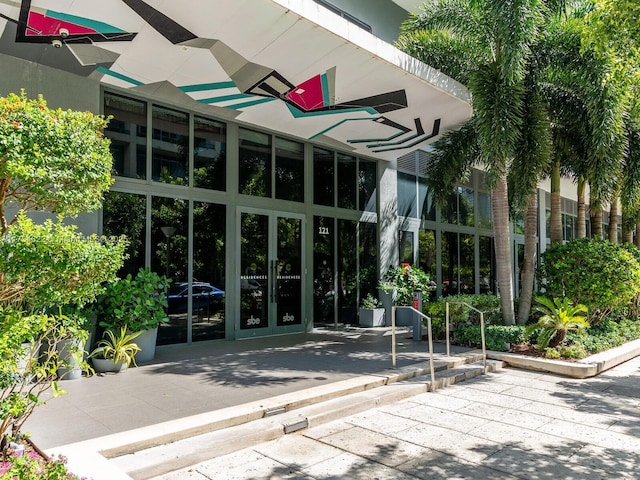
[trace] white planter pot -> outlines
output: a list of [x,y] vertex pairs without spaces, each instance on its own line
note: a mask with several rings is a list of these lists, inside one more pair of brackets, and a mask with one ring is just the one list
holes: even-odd
[[96,373],[109,373],[111,372],[116,373],[126,370],[126,365],[122,362],[115,362],[111,359],[92,358],[93,367]]
[[82,371],[77,360],[82,360],[82,358],[75,358],[72,354],[72,350],[79,351],[81,356],[83,354],[82,349],[84,345],[79,339],[67,339],[59,342],[56,346],[56,348],[59,353],[59,358],[66,359],[69,365],[61,368],[57,372],[59,379],[66,380],[70,380],[77,379],[82,377]]
[[135,356],[136,364],[148,362],[154,359],[158,329],[156,328],[144,331],[132,341],[141,349]]
[[369,309],[361,308],[359,311],[359,326],[374,327],[385,326],[385,309],[381,308]]

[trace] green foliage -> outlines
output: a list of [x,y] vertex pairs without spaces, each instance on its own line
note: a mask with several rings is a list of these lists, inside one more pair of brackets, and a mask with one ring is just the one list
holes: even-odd
[[49,220],[41,225],[36,225],[24,215],[20,215],[7,236],[0,240],[0,271],[4,273],[0,277],[0,303],[21,302],[29,309],[37,309],[72,303],[83,304],[93,301],[98,293],[102,292],[104,282],[114,279],[118,269],[124,260],[124,251],[127,244],[124,238],[101,238],[94,235],[86,237],[77,232],[77,227],[73,225],[64,225],[60,219],[56,224]]
[[106,337],[99,341],[95,349],[90,353],[90,357],[94,357],[113,360],[116,364],[121,363],[127,367],[132,363],[136,366],[135,359],[135,354],[141,350],[139,346],[133,342],[143,331],[139,331],[128,333],[125,325],[120,329],[119,334],[115,334],[112,330],[105,330]]
[[109,140],[101,134],[108,121],[102,116],[84,112],[48,108],[44,98],[28,99],[22,91],[21,95],[11,94],[6,97],[0,97],[0,195],[0,219],[3,235],[13,221],[6,219],[4,209],[9,202],[16,204],[21,211],[36,210],[47,210],[68,216],[98,208],[103,194],[111,184],[112,157],[109,148]]
[[[508,351],[507,344],[514,344],[523,343],[525,326],[520,325],[489,325],[485,327],[485,341],[487,349],[495,351]],[[481,331],[479,325],[462,325],[456,327],[453,331],[456,344],[476,348],[481,348]]]
[[548,359],[557,359],[561,358],[561,354],[559,350],[555,348],[547,347],[544,352],[545,357]]
[[48,459],[42,458],[36,451],[28,451],[24,454],[19,456],[11,455],[4,461],[0,463],[0,480],[85,480],[67,470],[65,458],[53,456]]
[[538,335],[537,342],[540,349],[545,349],[548,347],[555,347],[561,344],[564,340],[568,331],[588,328],[589,324],[585,318],[587,311],[587,307],[582,304],[574,305],[572,301],[565,297],[551,299],[546,297],[537,297],[534,310],[543,314],[536,323],[527,326],[525,332],[525,337],[527,337],[535,330],[542,330]]
[[640,291],[640,264],[637,248],[632,245],[624,244],[620,245],[597,239],[578,239],[565,244],[553,244],[542,254],[542,264],[537,272],[538,280],[550,296],[559,297],[566,296],[575,304],[581,303],[588,307],[590,323],[596,323],[614,309],[628,306]]
[[564,358],[580,359],[585,357],[587,355],[587,351],[585,347],[581,344],[572,344],[570,345],[563,345],[558,347],[560,355]]
[[585,349],[591,353],[596,353],[616,347],[630,341],[640,339],[640,321],[637,319],[623,319],[617,322],[610,319],[606,319],[585,331],[568,332],[567,341],[576,344],[581,344]]
[[467,304],[483,312],[485,325],[502,323],[502,316],[501,311],[500,298],[491,294],[471,295],[465,294],[442,297],[433,302],[428,302],[423,304],[423,311],[433,319],[440,319],[444,322],[446,318],[446,303],[449,303],[450,324],[465,323],[478,324],[480,320],[479,314],[463,304]]
[[368,294],[361,302],[361,308],[368,309],[372,309],[381,308],[382,306],[381,302],[371,294]]
[[169,320],[166,313],[167,303],[166,295],[170,280],[153,272],[147,268],[139,270],[135,277],[128,275],[123,279],[118,279],[107,284],[104,293],[97,299],[96,310],[100,320],[100,326],[112,330],[124,327],[134,332],[153,329]]
[[49,389],[55,397],[63,392],[58,386],[57,382],[60,378],[59,371],[64,368],[69,369],[73,363],[77,363],[83,371],[90,371],[86,363],[79,361],[82,353],[79,348],[70,348],[64,353],[57,348],[62,342],[77,339],[78,332],[76,326],[78,321],[62,315],[48,315],[44,314],[24,315],[19,309],[5,307],[0,310],[0,392],[0,439],[10,432],[17,432],[36,406],[41,405],[41,394]]
[[416,267],[406,266],[399,266],[388,270],[384,277],[379,283],[378,287],[386,293],[392,293],[394,296],[394,300],[397,306],[412,306],[413,292],[418,291],[425,293],[435,288],[430,280],[430,276],[422,270]]

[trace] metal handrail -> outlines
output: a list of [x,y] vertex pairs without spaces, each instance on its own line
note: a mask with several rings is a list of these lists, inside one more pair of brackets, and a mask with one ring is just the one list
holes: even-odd
[[487,360],[485,339],[484,320],[484,312],[481,311],[465,302],[446,302],[446,350],[447,356],[450,356],[450,322],[449,305],[450,303],[463,305],[476,312],[480,313],[481,339],[482,350],[483,360],[483,368],[485,375],[487,370],[486,358]]
[[429,350],[429,358],[431,382],[430,391],[434,391],[437,387],[435,380],[435,374],[433,352],[433,346],[432,329],[431,318],[418,310],[410,306],[392,306],[392,319],[392,364],[393,368],[396,368],[396,340],[395,335],[396,326],[395,317],[397,308],[409,309],[423,318],[427,319],[428,342]]

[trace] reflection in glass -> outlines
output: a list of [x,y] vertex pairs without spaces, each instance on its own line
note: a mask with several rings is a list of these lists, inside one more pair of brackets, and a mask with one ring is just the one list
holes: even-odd
[[221,191],[226,191],[226,126],[224,123],[196,116],[194,118],[194,186],[197,187]]
[[145,261],[146,205],[146,197],[141,195],[110,191],[104,194],[103,209],[103,233],[106,237],[125,235],[130,242],[126,252],[128,257],[118,275],[123,278],[128,274],[135,276],[140,268],[144,267]]
[[239,187],[238,192],[242,194],[252,195],[262,197],[271,197],[271,171],[272,159],[271,136],[266,134],[242,128],[239,128]]
[[495,283],[495,258],[494,254],[493,241],[492,237],[480,236],[479,239],[479,248],[480,288],[480,293],[484,294],[496,292]]
[[359,197],[359,209],[365,211],[372,212],[376,212],[377,208],[376,194],[377,174],[377,165],[375,161],[360,159],[359,164],[358,189]]
[[442,296],[454,295],[458,293],[458,234],[454,232],[442,232],[441,238],[442,240],[441,257],[442,287]]
[[275,141],[275,182],[276,198],[286,200],[300,202],[304,202],[304,144],[277,137]]
[[338,223],[338,272],[338,307],[340,314],[340,322],[347,324],[355,324],[357,321],[357,249],[356,236],[357,222],[348,220],[339,220]]
[[152,159],[152,170],[153,180],[169,183],[184,185],[188,182],[188,171],[189,123],[188,114],[164,107],[153,105],[152,110],[152,134],[153,138]]
[[474,192],[472,189],[464,187],[457,187],[458,195],[458,209],[460,225],[470,226],[474,226]]
[[397,195],[398,215],[401,216],[414,218],[417,216],[416,199],[416,176],[401,172],[397,172]]
[[268,216],[249,213],[242,213],[241,222],[241,236],[240,240],[241,268],[240,329],[245,330],[268,327],[267,297],[268,291],[268,232],[269,220]]
[[335,169],[334,153],[330,151],[314,147],[313,170],[313,180],[314,204],[318,205],[335,206],[334,193]]
[[[151,269],[161,275],[165,275],[171,279],[171,289],[173,293],[175,289],[185,286],[187,281],[188,248],[188,200],[153,196],[152,200],[151,225]],[[158,345],[187,342],[188,315],[186,311],[173,311],[169,309],[169,324],[161,325],[158,331]]]
[[277,326],[301,325],[302,321],[302,304],[301,300],[302,288],[302,277],[301,273],[302,259],[302,220],[298,219],[278,217],[278,232],[276,270],[277,294]]
[[[429,274],[432,285],[434,285],[437,278],[436,263],[436,254],[435,231],[431,230],[419,230],[419,248],[418,267]],[[431,301],[435,300],[436,290],[434,289],[430,291],[430,299]]]
[[478,192],[477,196],[478,202],[477,209],[478,227],[483,228],[492,229],[492,222],[491,197],[488,193]]
[[475,236],[470,234],[459,234],[460,250],[459,281],[459,287],[458,292],[461,294],[475,294],[475,264],[474,260],[475,244]]
[[[224,205],[201,202],[194,202],[193,211],[193,259],[192,306],[192,341],[219,339],[225,338],[225,226],[226,209]],[[177,301],[182,302],[186,299],[178,296]]]
[[337,153],[337,177],[338,207],[349,209],[356,209],[356,161],[355,157]]
[[316,216],[314,219],[314,235],[313,239],[314,263],[314,325],[331,324],[335,322],[334,304],[335,298],[334,259],[334,247],[335,241],[334,218]]
[[104,97],[104,112],[105,116],[113,115],[104,134],[111,139],[111,152],[113,156],[113,167],[115,175],[124,177],[146,179],[146,138],[147,132],[146,103],[126,97],[105,92]]
[[426,183],[426,179],[420,177],[418,185],[418,196],[419,218],[423,220],[430,221],[436,221],[436,212],[435,203],[432,195],[429,191]]
[[402,231],[402,229],[399,233],[399,254],[400,264],[405,264],[414,265],[414,235],[412,231]]
[[361,299],[365,298],[369,293],[377,298],[378,294],[377,288],[378,268],[377,226],[375,223],[359,222],[360,234],[359,283],[360,292],[359,294]]

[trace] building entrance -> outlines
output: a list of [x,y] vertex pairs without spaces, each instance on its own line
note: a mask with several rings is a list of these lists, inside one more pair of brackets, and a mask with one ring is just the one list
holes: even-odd
[[304,281],[302,265],[304,242],[304,216],[276,212],[245,209],[240,209],[240,230],[238,251],[240,271],[238,276],[240,284],[239,304],[240,320],[236,337],[240,338],[298,332],[304,329],[303,313],[304,309],[303,293]]

